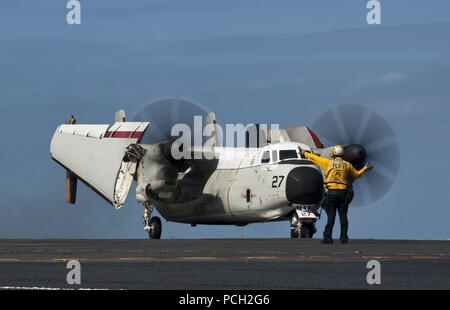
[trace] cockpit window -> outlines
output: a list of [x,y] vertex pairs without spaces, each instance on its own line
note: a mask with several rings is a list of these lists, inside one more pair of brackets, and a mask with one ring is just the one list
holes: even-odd
[[268,151],[264,151],[262,155],[261,163],[269,163],[270,161],[270,152]]
[[280,150],[280,160],[288,159],[289,158],[298,158],[298,155],[296,150]]

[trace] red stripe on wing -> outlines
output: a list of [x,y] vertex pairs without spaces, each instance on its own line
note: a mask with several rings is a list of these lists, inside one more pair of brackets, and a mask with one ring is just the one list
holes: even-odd
[[116,132],[107,131],[104,136],[106,138],[133,138],[138,139],[139,142],[145,132],[142,131],[134,131],[136,132],[128,131],[114,131]]

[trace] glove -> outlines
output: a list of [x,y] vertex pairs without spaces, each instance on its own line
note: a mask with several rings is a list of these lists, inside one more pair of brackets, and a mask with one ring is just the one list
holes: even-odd
[[365,170],[368,171],[372,170],[373,168],[373,166],[372,166],[367,163],[366,163],[364,167]]
[[304,156],[304,152],[306,152],[302,149],[301,148],[299,145],[298,150],[299,148],[299,153],[300,153],[303,158]]

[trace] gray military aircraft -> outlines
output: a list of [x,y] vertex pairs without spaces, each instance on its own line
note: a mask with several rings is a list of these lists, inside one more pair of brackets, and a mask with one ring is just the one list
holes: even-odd
[[[319,209],[324,199],[323,170],[300,155],[299,148],[326,157],[335,144],[344,145],[345,159],[359,169],[368,159],[376,167],[359,189],[355,183],[355,190],[358,200],[354,204],[361,206],[373,204],[385,196],[391,188],[398,172],[399,162],[399,152],[394,133],[384,119],[367,107],[352,104],[342,105],[324,112],[312,128],[296,126],[279,129],[270,129],[253,126],[247,127],[245,146],[221,146],[221,134],[214,113],[208,113],[201,107],[187,100],[170,98],[160,100],[143,108],[131,122],[125,121],[125,111],[116,112],[114,125],[61,124],[56,130],[51,141],[50,152],[53,159],[66,169],[67,202],[74,204],[76,200],[77,179],[82,181],[117,209],[123,206],[133,182],[137,181],[136,200],[144,205],[144,228],[152,240],[161,238],[162,225],[159,217],[151,217],[154,206],[167,221],[191,224],[237,225],[242,226],[252,223],[278,221],[290,221],[292,238],[312,238],[319,215]],[[183,142],[188,141],[173,136],[173,125],[183,123],[192,128],[191,118],[195,115],[205,115],[206,128],[210,128],[200,146]],[[325,147],[314,132],[320,133],[331,145]],[[256,143],[250,137],[249,127],[256,132]],[[175,150],[189,156],[174,156]]]

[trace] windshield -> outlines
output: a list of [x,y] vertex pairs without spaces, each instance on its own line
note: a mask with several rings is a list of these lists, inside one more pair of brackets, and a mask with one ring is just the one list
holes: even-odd
[[297,151],[295,150],[280,150],[280,160],[282,160],[290,158],[298,158]]

